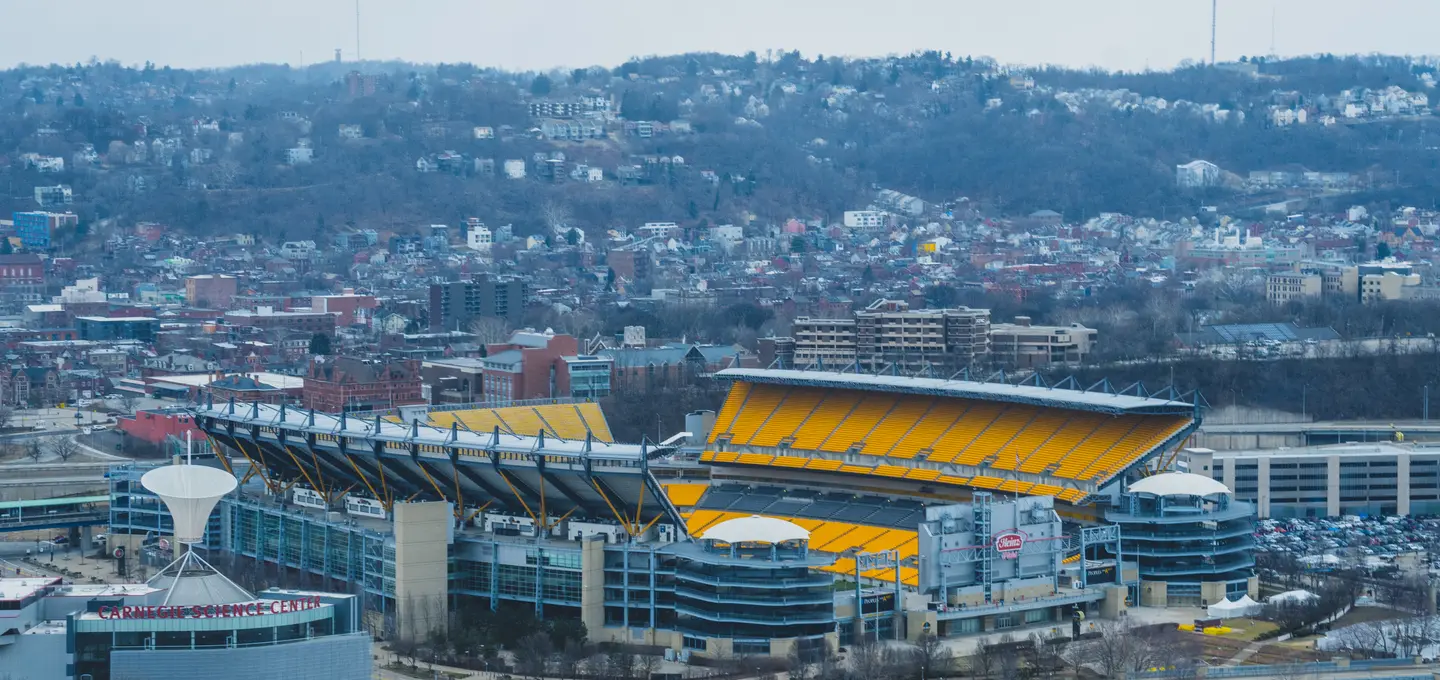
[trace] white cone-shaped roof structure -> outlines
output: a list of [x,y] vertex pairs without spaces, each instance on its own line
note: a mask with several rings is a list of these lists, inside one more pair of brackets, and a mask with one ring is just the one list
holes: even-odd
[[219,499],[237,488],[237,482],[234,476],[220,469],[194,465],[170,465],[149,471],[142,477],[141,484],[162,499],[173,518],[175,539],[178,543],[190,544],[202,542],[209,516]]

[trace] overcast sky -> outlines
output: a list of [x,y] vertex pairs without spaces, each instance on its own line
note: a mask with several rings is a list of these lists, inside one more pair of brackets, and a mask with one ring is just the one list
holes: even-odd
[[[563,66],[616,65],[631,56],[706,51],[741,53],[747,50],[797,49],[806,55],[872,56],[926,49],[948,50],[957,55],[990,56],[1003,63],[1056,64],[1130,70],[1173,67],[1183,59],[1204,60],[1209,54],[1211,0],[453,0],[361,0],[360,53],[364,59],[401,59],[419,62],[461,62],[525,70]],[[179,67],[212,67],[261,62],[301,64],[330,59],[338,46],[348,61],[356,56],[355,0],[0,0],[0,66],[115,59],[129,65],[148,61]],[[1440,0],[1220,0],[1217,57],[1221,60],[1271,52],[1272,16],[1277,54],[1358,53],[1424,54],[1437,52],[1434,36],[1440,21]]]

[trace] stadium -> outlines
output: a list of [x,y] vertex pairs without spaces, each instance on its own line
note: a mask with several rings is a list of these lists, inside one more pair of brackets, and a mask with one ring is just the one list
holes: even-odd
[[[361,600],[366,628],[383,635],[419,635],[444,624],[450,608],[464,601],[582,619],[591,639],[668,647],[679,655],[786,654],[799,647],[845,644],[861,636],[914,639],[927,632],[945,636],[1066,621],[1076,608],[1112,617],[1131,605],[1189,604],[1257,589],[1244,533],[1254,509],[1209,486],[1195,499],[1183,484],[1151,482],[1138,497],[1127,486],[1140,478],[1164,479],[1179,447],[1202,420],[1200,395],[1065,382],[1048,386],[1035,376],[1024,384],[773,368],[721,370],[731,387],[720,411],[692,413],[685,431],[662,442],[615,443],[598,404],[553,402],[451,410],[328,414],[266,404],[206,402],[194,412],[223,465],[242,480],[240,492],[221,501],[206,537],[209,550],[304,574],[306,587],[351,592]],[[139,541],[166,531],[130,469],[112,475],[112,535]],[[1144,527],[1148,515],[1174,517],[1165,535],[1131,547],[1122,527]],[[1178,521],[1187,504],[1209,508],[1223,496],[1226,524]],[[1176,573],[1152,557],[1171,549],[1194,556],[1193,567]],[[1202,553],[1217,541],[1237,541],[1222,564],[1208,564]]]

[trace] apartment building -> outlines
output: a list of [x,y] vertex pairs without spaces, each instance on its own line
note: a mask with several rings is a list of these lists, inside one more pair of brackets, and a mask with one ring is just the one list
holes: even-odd
[[523,314],[527,291],[525,282],[517,279],[503,279],[492,277],[483,277],[477,280],[434,284],[430,287],[429,300],[430,328],[435,331],[448,330],[464,330],[477,318],[489,317],[502,318],[512,324],[518,324]]
[[1425,284],[1416,263],[1387,261],[1358,264],[1307,261],[1295,263],[1292,271],[1267,277],[1267,298],[1270,302],[1278,304],[1305,297],[1341,297],[1366,304],[1385,301],[1440,298],[1440,288]]
[[880,300],[849,318],[833,319],[798,317],[792,326],[795,343],[794,362],[798,367],[816,364],[843,365],[856,361],[872,371],[893,363],[913,371],[927,364],[958,368],[968,366],[987,355],[989,348],[990,310],[964,308],[932,310],[909,310],[907,302]]
[[1034,326],[1030,317],[1018,316],[1013,323],[991,325],[989,335],[990,359],[1006,369],[1032,369],[1058,364],[1081,364],[1093,349],[1099,331],[1076,323],[1065,326]]
[[1266,289],[1267,300],[1273,304],[1283,304],[1296,299],[1321,297],[1324,287],[1324,280],[1320,274],[1311,272],[1291,272],[1267,276]]

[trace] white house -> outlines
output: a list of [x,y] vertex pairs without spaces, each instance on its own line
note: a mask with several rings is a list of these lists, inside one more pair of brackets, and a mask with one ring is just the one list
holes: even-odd
[[494,128],[487,126],[477,126],[473,128],[473,135],[474,139],[494,139]]
[[878,210],[860,210],[856,211],[845,211],[843,217],[844,226],[851,229],[874,230],[885,229],[887,222],[887,212]]
[[1203,160],[1195,160],[1190,162],[1176,166],[1176,180],[1177,186],[1188,188],[1200,188],[1214,186],[1219,183],[1220,171],[1217,165]]
[[291,165],[295,165],[309,163],[313,160],[314,149],[308,146],[299,146],[286,150],[286,162]]
[[650,238],[652,237],[662,239],[674,237],[679,235],[680,229],[676,223],[672,222],[651,222],[643,225],[637,230],[640,234],[641,238]]
[[309,240],[303,241],[288,241],[283,243],[280,248],[280,255],[287,259],[307,259],[315,253],[316,249],[316,242]]
[[34,186],[34,198],[37,204],[43,207],[57,205],[68,205],[73,203],[73,197],[72,188],[68,185],[56,185],[52,186]]
[[358,124],[340,124],[338,127],[338,135],[341,139],[354,140],[361,139],[363,136],[362,126]]
[[489,252],[493,245],[493,236],[491,231],[482,223],[473,223],[468,225],[467,238],[467,246],[472,250],[480,252]]
[[526,175],[525,161],[522,159],[506,159],[503,164],[503,171],[505,176],[510,179],[523,179]]

